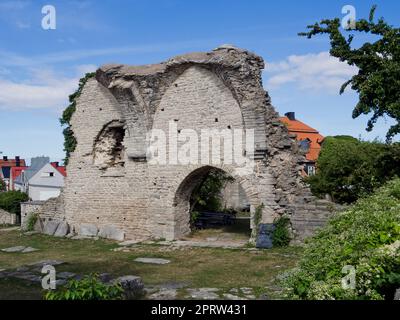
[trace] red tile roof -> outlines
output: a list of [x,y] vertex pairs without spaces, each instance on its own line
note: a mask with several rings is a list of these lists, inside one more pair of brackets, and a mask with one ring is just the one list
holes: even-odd
[[316,161],[319,155],[321,148],[321,144],[324,138],[317,130],[309,126],[298,120],[290,120],[286,117],[281,117],[280,119],[287,127],[290,133],[296,134],[296,140],[300,141],[307,138],[311,141],[310,146],[310,150],[306,155],[306,159],[310,161]]
[[65,177],[67,176],[66,171],[66,167],[64,166],[60,166],[59,167],[58,162],[51,162],[51,165]]
[[[0,167],[16,167],[16,162],[18,162],[14,159],[11,159],[5,160],[1,158],[0,159]],[[25,160],[24,159],[20,159],[20,166],[26,166]]]

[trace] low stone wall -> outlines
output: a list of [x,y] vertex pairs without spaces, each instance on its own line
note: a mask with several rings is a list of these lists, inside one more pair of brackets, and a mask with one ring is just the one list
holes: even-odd
[[30,215],[36,214],[40,214],[42,211],[43,206],[45,202],[43,201],[29,201],[31,202],[27,202],[21,203],[21,225],[22,229],[26,229],[26,225]]
[[8,224],[13,225],[17,224],[17,215],[12,213],[10,213],[4,210],[0,209],[0,224]]
[[34,230],[45,234],[60,237],[72,237],[76,235],[83,237],[98,237],[115,240],[123,241],[125,237],[125,233],[113,225],[106,225],[100,228],[93,224],[81,224],[74,227],[65,221],[64,206],[64,200],[62,194],[61,196],[44,201],[35,201],[25,202],[21,204],[21,226],[23,230],[27,230],[27,223],[30,216],[36,214],[38,215],[38,219],[34,227]]

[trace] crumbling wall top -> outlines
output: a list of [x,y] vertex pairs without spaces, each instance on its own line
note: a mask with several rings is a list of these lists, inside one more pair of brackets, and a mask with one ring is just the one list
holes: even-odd
[[262,69],[264,69],[264,62],[263,58],[249,51],[235,47],[231,45],[222,45],[210,52],[194,52],[176,56],[164,62],[155,64],[136,66],[117,64],[107,64],[100,67],[97,72],[97,77],[99,81],[108,79],[107,83],[119,78],[127,80],[140,76],[151,76],[167,72],[169,68],[179,65],[189,64],[210,65],[219,65],[228,68],[236,69],[237,68],[251,68],[254,73],[258,76]]

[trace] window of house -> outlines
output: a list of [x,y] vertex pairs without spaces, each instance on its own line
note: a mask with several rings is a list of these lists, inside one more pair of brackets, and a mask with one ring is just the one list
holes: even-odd
[[54,177],[54,172],[44,172],[40,175],[43,177]]
[[307,168],[307,172],[308,176],[312,176],[315,175],[315,166],[313,165],[308,165]]

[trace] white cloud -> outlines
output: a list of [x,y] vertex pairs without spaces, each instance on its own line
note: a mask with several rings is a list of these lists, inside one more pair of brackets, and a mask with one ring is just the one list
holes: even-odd
[[289,56],[286,60],[268,64],[265,72],[267,79],[267,89],[279,88],[287,84],[291,83],[304,90],[314,90],[337,94],[342,84],[357,73],[357,68],[349,66],[347,63],[341,62],[336,58],[332,57],[328,52],[322,52],[317,54],[296,55]]
[[34,69],[30,70],[30,79],[19,82],[9,80],[5,78],[0,78],[0,110],[13,110],[42,109],[52,109],[57,112],[63,109],[68,103],[68,96],[75,91],[78,85],[79,78],[83,76],[86,72],[95,70],[97,66],[91,65],[81,65],[76,68],[76,75],[72,77],[64,77],[56,74],[50,69]]

